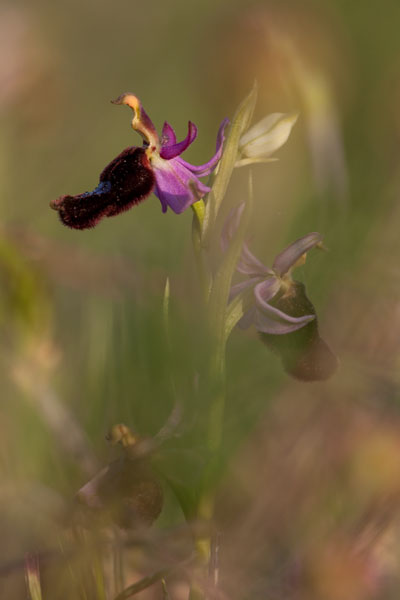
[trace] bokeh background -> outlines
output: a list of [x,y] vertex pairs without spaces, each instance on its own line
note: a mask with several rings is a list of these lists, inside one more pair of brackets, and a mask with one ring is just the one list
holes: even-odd
[[[165,423],[175,401],[170,377],[185,408],[180,434],[160,458],[160,469],[190,482],[201,462],[201,439],[192,434],[203,403],[195,377],[207,354],[191,245],[191,214],[163,214],[154,195],[125,214],[84,232],[65,229],[48,205],[54,197],[94,189],[102,168],[127,146],[141,143],[130,127],[130,112],[109,102],[127,90],[139,96],[158,129],[166,119],[183,138],[189,118],[198,126],[199,136],[184,158],[202,164],[213,154],[218,123],[233,113],[256,79],[260,88],[255,118],[271,112],[299,111],[300,117],[277,162],[254,167],[255,203],[250,247],[267,265],[286,244],[311,231],[322,232],[329,253],[313,252],[298,273],[317,309],[321,333],[340,359],[338,374],[326,383],[303,383],[290,379],[254,331],[234,333],[227,348],[228,397],[224,436],[225,475],[221,483],[218,521],[221,534],[221,586],[227,598],[299,598],[333,600],[399,597],[400,427],[399,386],[400,346],[399,194],[400,6],[397,0],[383,0],[379,3],[338,0],[299,1],[173,0],[151,2],[90,0],[64,2],[3,0],[0,5],[0,369],[1,373],[0,438],[0,597],[25,598],[23,559],[26,552],[52,552],[62,546],[73,496],[93,472],[114,456],[104,438],[109,426],[122,421],[143,435],[154,435]],[[52,598],[73,598],[71,577],[59,556],[44,567],[47,590]],[[166,485],[166,504],[154,531],[181,531],[182,513]],[[161,308],[166,276],[171,281],[171,355],[164,337]],[[228,193],[238,202],[246,194],[247,176],[245,168],[235,171]],[[128,583],[152,568],[139,562]],[[178,583],[171,593],[173,598],[186,597]],[[161,598],[159,587],[151,597]]]

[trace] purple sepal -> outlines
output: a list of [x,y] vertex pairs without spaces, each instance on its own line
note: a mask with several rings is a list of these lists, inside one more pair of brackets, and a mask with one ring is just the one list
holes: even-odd
[[300,258],[304,254],[308,252],[308,251],[322,242],[322,235],[316,232],[312,232],[295,241],[282,251],[275,259],[273,265],[273,270],[279,275],[284,275]]
[[[229,303],[237,296],[248,289],[253,288],[260,281],[260,277],[256,277],[243,281],[231,287],[229,298]],[[243,315],[237,324],[241,329],[246,329],[251,326],[254,322],[255,314],[256,309],[253,302],[253,305],[246,310],[245,310]]]
[[[179,163],[177,158],[158,164],[154,171],[156,182],[156,186],[154,192],[161,202],[163,212],[165,212],[169,206],[175,213],[180,214],[205,194],[209,192],[210,188],[198,180],[196,176],[188,169]],[[190,183],[195,187],[197,194],[192,191]]]
[[223,145],[225,138],[225,128],[229,123],[229,119],[225,118],[222,122],[217,135],[216,152],[212,158],[208,162],[198,166],[192,165],[180,157],[176,159],[185,167],[191,170],[191,172],[195,174],[199,177],[201,177],[209,175],[217,165],[222,155]]
[[232,286],[229,296],[229,302],[233,300],[236,296],[243,292],[247,289],[253,287],[258,283],[260,282],[260,277],[255,277],[241,282]]
[[191,143],[196,139],[197,135],[197,127],[193,123],[189,121],[188,126],[188,133],[185,139],[178,143],[170,142],[176,137],[173,128],[166,123],[164,126],[162,135],[163,139],[168,139],[167,144],[163,144],[160,153],[161,158],[168,160],[172,159],[176,157],[186,150]]
[[[245,242],[242,247],[242,250],[236,266],[237,271],[251,277],[264,277],[268,275],[274,275],[273,271],[265,266],[260,260],[255,257]],[[222,230],[221,241],[222,250],[226,251],[233,236],[239,225],[245,204],[243,203],[230,212]]]
[[260,261],[259,261],[249,249],[246,243],[244,243],[242,249],[241,255],[238,262],[238,267],[237,267],[240,272],[249,276],[259,275],[260,276],[264,276],[273,275],[273,271],[267,267]]

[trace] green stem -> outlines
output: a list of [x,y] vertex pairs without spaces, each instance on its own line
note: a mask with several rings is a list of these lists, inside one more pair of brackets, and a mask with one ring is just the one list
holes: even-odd
[[[209,388],[211,401],[209,411],[206,438],[209,460],[202,479],[202,485],[197,504],[196,516],[200,519],[210,522],[214,514],[214,484],[221,465],[221,452],[225,403],[225,353],[227,337],[227,307],[232,279],[241,250],[249,218],[252,196],[251,176],[249,181],[250,197],[246,205],[238,228],[215,276],[212,278],[205,261],[205,251],[210,245],[211,237],[215,232],[216,219],[237,160],[240,137],[250,121],[257,95],[255,86],[250,94],[241,104],[233,120],[229,134],[213,185],[206,206],[202,199],[192,204],[193,216],[192,238],[197,269],[205,303],[208,309],[208,320],[209,330],[214,339],[209,368]],[[210,535],[196,538],[196,548],[203,574],[208,573],[207,567],[210,561],[211,545]],[[197,600],[205,597],[197,586],[192,586],[189,600]]]
[[192,230],[192,240],[196,264],[198,274],[204,302],[206,303],[208,299],[210,288],[211,279],[207,269],[204,254],[202,250],[202,229],[204,221],[205,206],[203,200],[200,200],[192,204],[193,215]]
[[[219,451],[221,443],[224,407],[225,403],[224,380],[224,368],[225,340],[220,337],[222,345],[217,343],[214,347],[213,357],[211,361],[209,374],[212,390],[216,390],[215,401],[211,404],[208,422],[207,444],[210,456],[215,453],[215,460],[211,461],[204,474],[202,490],[198,501],[197,512],[197,517],[208,522],[212,519],[214,511],[214,497],[209,488],[219,461]],[[202,229],[204,221],[204,213],[205,207],[203,201],[198,201],[192,205],[194,215],[193,220],[192,238],[198,273],[205,303],[209,302],[211,287],[211,277],[207,270],[202,243]],[[196,550],[203,576],[207,576],[211,544],[210,535],[198,537],[195,541]],[[203,592],[198,585],[192,584],[190,595],[190,600],[202,600],[204,596]]]
[[106,600],[105,581],[103,569],[102,558],[102,554],[100,549],[95,548],[92,557],[93,571],[95,587],[97,594],[97,600]]
[[203,247],[208,247],[210,240],[210,236],[213,232],[215,223],[238,157],[238,149],[241,135],[247,128],[250,122],[254,109],[257,97],[257,84],[255,83],[251,92],[240,105],[237,110],[232,122],[221,160],[218,166],[218,170],[206,205],[202,230],[202,243]]
[[[242,214],[241,221],[228,249],[215,276],[208,304],[210,330],[214,337],[214,346],[210,366],[210,381],[213,400],[210,409],[208,423],[207,443],[210,459],[209,466],[205,474],[203,485],[203,489],[198,508],[198,516],[203,519],[211,520],[214,512],[214,495],[212,488],[221,464],[221,450],[225,407],[226,387],[225,358],[227,337],[227,322],[228,312],[227,308],[232,279],[241,251],[251,212],[253,195],[252,184],[252,176],[249,172],[249,197]],[[208,540],[208,555],[210,550],[210,540]]]
[[123,558],[122,545],[119,532],[115,527],[114,534],[114,543],[112,548],[113,558],[114,585],[115,594],[117,595],[119,593],[124,589],[124,569]]
[[[214,400],[210,408],[208,423],[208,435],[207,444],[210,456],[215,457],[215,460],[219,462],[219,454],[222,440],[223,422],[225,405],[226,387],[225,359],[226,343],[225,336],[219,336],[215,341],[214,351],[210,367],[210,376],[211,388],[214,393]],[[220,331],[220,326],[216,328]]]

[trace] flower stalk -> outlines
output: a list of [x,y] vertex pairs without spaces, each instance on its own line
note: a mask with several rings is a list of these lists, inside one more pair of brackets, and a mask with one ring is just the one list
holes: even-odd
[[[207,424],[207,447],[209,459],[203,474],[201,491],[198,499],[196,515],[199,519],[209,522],[213,519],[215,501],[213,485],[221,463],[221,449],[226,395],[225,366],[227,305],[233,276],[243,243],[251,213],[253,192],[251,172],[249,176],[249,196],[240,225],[236,231],[228,252],[223,256],[220,266],[212,278],[210,272],[205,276],[205,254],[214,229],[216,219],[237,159],[240,137],[251,118],[256,98],[255,86],[250,94],[241,105],[233,121],[215,181],[205,204],[196,203],[191,206],[194,212],[193,225],[193,243],[201,286],[204,292],[204,282],[207,281],[206,299],[207,307],[208,325],[212,338],[208,378],[208,383],[212,399],[210,403]],[[197,538],[195,543],[200,563],[207,573],[211,552],[211,535]],[[199,600],[204,597],[202,591],[194,587],[191,591],[190,600]]]
[[203,200],[200,199],[192,205],[193,216],[192,227],[192,240],[193,248],[197,271],[203,298],[205,304],[207,303],[210,291],[212,277],[207,268],[204,254],[202,251],[202,230],[204,221],[205,205]]
[[[243,258],[244,243],[253,205],[253,187],[251,170],[249,173],[248,198],[240,210],[240,218],[231,234],[219,267],[213,275],[206,270],[205,256],[211,240],[217,229],[216,222],[230,180],[235,167],[276,160],[269,155],[285,143],[296,120],[298,115],[274,114],[264,119],[253,127],[247,130],[256,103],[256,85],[240,106],[233,120],[227,139],[222,157],[214,176],[214,183],[204,202],[193,204],[193,242],[200,282],[204,291],[204,282],[207,276],[208,285],[206,299],[208,325],[212,338],[208,378],[208,382],[211,400],[208,411],[206,440],[209,460],[203,474],[202,485],[197,504],[196,517],[209,523],[213,520],[215,499],[214,485],[221,466],[221,454],[226,396],[226,383],[225,364],[226,346],[230,333],[246,312],[251,301],[251,293],[247,290],[230,300],[232,285],[232,279],[238,264]],[[200,563],[205,569],[211,560],[211,536],[196,538],[196,547]],[[195,585],[191,591],[190,600],[201,600],[205,596]],[[229,200],[224,207],[229,209]],[[260,269],[264,266],[259,262]]]

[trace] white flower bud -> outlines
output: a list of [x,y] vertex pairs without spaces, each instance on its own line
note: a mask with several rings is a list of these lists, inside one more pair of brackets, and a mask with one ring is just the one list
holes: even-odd
[[286,142],[295,123],[298,117],[298,113],[272,113],[261,120],[252,127],[240,138],[239,149],[243,157],[252,158],[267,158],[278,149]]

